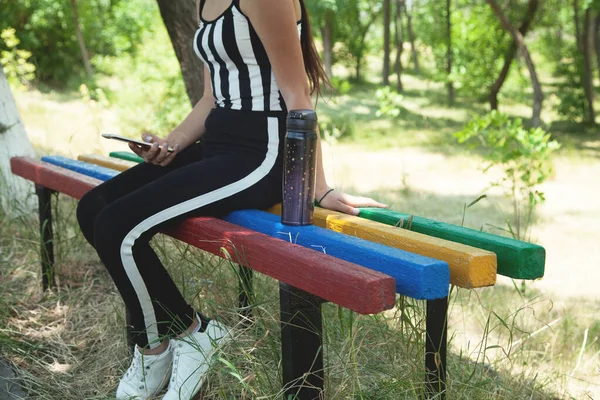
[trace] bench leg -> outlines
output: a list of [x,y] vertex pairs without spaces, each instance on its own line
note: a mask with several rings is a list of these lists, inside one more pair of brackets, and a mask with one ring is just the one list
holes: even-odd
[[238,306],[240,311],[239,313],[242,319],[242,323],[245,324],[249,323],[252,319],[252,311],[251,304],[253,304],[253,270],[243,265],[239,265],[239,289]]
[[301,290],[280,282],[281,335],[282,339],[282,363],[283,383],[286,390],[286,400],[309,400],[322,399],[324,382],[322,342],[322,321],[321,306],[323,300]]
[[53,191],[41,185],[35,185],[36,193],[38,197],[39,205],[39,220],[40,228],[41,250],[42,284],[43,292],[55,286],[54,272],[54,258],[53,239],[51,198]]
[[447,321],[448,297],[440,299],[427,301],[426,332],[426,355],[425,359],[426,373],[426,398],[445,399],[446,391],[446,363],[447,341]]

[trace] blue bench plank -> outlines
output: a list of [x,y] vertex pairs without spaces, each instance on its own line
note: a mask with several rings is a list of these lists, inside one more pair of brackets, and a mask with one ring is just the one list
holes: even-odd
[[86,163],[60,156],[44,156],[41,160],[48,163],[67,169],[92,177],[100,180],[105,181],[119,174],[119,172],[108,168]]
[[[324,251],[330,255],[392,276],[396,281],[396,289],[398,293],[417,299],[436,299],[446,297],[448,293],[450,277],[448,263],[422,256],[314,226],[294,227],[281,224],[279,216],[257,210],[242,210],[234,212],[223,218],[227,221],[286,241],[292,240],[296,244],[319,251]],[[60,157],[45,157],[45,161],[105,181],[117,175],[118,171]]]
[[225,221],[278,238],[318,251],[324,251],[330,255],[392,276],[396,281],[396,289],[398,293],[418,299],[436,299],[448,296],[449,281],[450,277],[448,263],[422,256],[314,226],[293,227],[281,224],[279,216],[258,210],[242,210],[233,212],[223,218]]

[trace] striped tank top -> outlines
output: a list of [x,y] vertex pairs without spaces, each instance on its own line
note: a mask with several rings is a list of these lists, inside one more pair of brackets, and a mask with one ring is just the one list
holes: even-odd
[[[239,0],[233,0],[230,6],[218,17],[210,22],[202,17],[202,11],[206,0],[201,0],[200,7],[200,23],[194,39],[194,48],[196,53],[207,66],[210,71],[213,95],[216,100],[215,106],[226,109],[257,111],[281,111],[286,110],[285,104],[280,92],[266,52],[258,36],[247,17],[243,13],[239,5]],[[301,27],[302,18],[298,23],[298,33],[301,34]]]

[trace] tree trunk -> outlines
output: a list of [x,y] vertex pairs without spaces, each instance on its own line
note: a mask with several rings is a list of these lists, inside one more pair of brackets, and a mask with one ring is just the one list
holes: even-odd
[[452,56],[452,38],[451,7],[451,0],[447,0],[446,3],[447,32],[447,62],[448,96],[449,104],[453,104],[455,100],[455,92],[453,82],[451,78],[453,57]]
[[355,56],[356,58],[356,80],[360,82],[361,65],[362,61],[365,51],[365,43],[367,34],[371,26],[379,16],[379,12],[372,14],[370,19],[367,23],[363,28],[360,38],[361,38],[360,43],[360,47],[359,45],[360,50],[359,54]]
[[[489,99],[490,103],[490,107],[493,111],[498,109],[498,95],[509,73],[513,61],[516,55],[518,48],[516,41],[513,40],[509,49],[504,58],[504,64],[498,77],[492,86],[491,86]],[[539,0],[529,0],[527,13],[518,31],[525,37],[535,16],[539,4]]]
[[583,42],[584,50],[583,48],[584,64],[584,89],[586,94],[587,104],[587,121],[593,124],[595,123],[594,98],[595,98],[593,79],[594,75],[593,70],[594,33],[593,30],[594,18],[592,8],[587,8],[585,13]]
[[9,217],[14,217],[32,212],[35,207],[35,199],[32,195],[33,191],[31,183],[12,174],[10,168],[10,158],[17,156],[35,157],[35,154],[27,136],[3,69],[0,66],[0,210]]
[[390,50],[391,46],[390,41],[390,35],[391,13],[391,0],[384,0],[383,7],[384,42],[383,76],[383,86],[389,86],[390,64]]
[[600,72],[600,14],[595,17],[594,34],[595,46],[595,50],[597,66],[597,67]]
[[412,18],[409,11],[405,1],[404,2],[404,11],[407,18],[407,27],[409,39],[411,45],[412,57],[416,74],[419,75],[420,73],[420,69],[419,64],[418,55],[415,44],[415,37],[414,32],[412,26]]
[[88,78],[93,79],[93,71],[89,56],[82,33],[79,18],[77,2],[76,0],[70,0],[72,8],[76,34],[82,56],[83,61]]
[[533,61],[525,43],[524,38],[520,31],[510,24],[510,23],[495,0],[487,0],[495,13],[501,22],[504,29],[509,32],[518,46],[529,71],[533,90],[533,103],[532,124],[535,128],[541,125],[541,113],[543,98],[543,94]]
[[402,2],[399,0],[396,3],[394,22],[395,30],[395,40],[396,54],[394,67],[397,78],[397,91],[402,93],[403,89],[402,78],[403,67],[401,58],[403,51],[404,34],[403,30],[402,19]]
[[196,7],[194,0],[180,0],[176,1],[166,0],[157,0],[163,21],[166,27],[180,65],[188,96],[193,107],[202,96],[204,91],[204,84],[203,77],[204,67],[202,62],[193,49],[193,40],[195,32],[198,27],[198,21]]
[[580,14],[579,1],[577,0],[573,0],[574,22],[575,28],[575,32],[577,48],[578,49],[580,54],[583,52],[583,46],[581,29],[580,22]]
[[324,64],[327,76],[331,79],[332,77],[333,55],[333,22],[335,15],[332,11],[328,10],[325,14],[324,21],[324,26],[322,30],[323,43],[324,51]]

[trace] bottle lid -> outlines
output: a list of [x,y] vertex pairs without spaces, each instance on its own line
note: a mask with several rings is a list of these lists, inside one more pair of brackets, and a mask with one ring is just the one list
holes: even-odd
[[317,126],[318,119],[315,111],[306,109],[307,110],[292,110],[288,112],[287,121],[287,129],[295,131],[315,131]]

